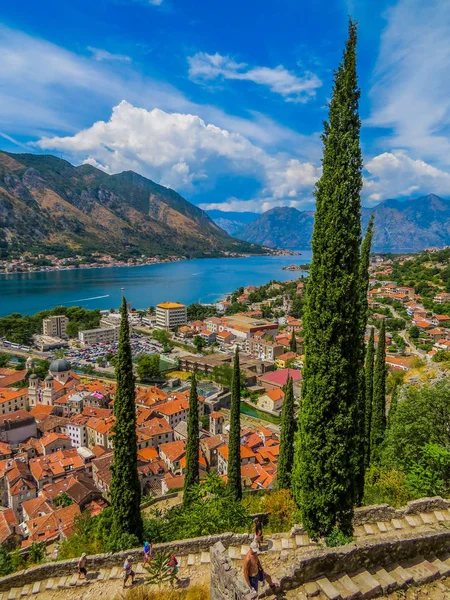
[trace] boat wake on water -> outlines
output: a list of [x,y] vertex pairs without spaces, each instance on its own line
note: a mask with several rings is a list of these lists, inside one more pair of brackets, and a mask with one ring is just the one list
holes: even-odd
[[72,301],[67,301],[67,303],[73,303],[87,301],[91,300],[100,299],[106,298],[110,296],[109,294],[105,295],[99,296],[74,300]]

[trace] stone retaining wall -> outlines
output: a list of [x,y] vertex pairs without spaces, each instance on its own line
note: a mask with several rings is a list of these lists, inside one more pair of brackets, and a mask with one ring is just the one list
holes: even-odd
[[411,501],[403,508],[395,509],[386,504],[357,508],[355,511],[353,522],[355,526],[362,525],[366,523],[381,521],[388,521],[392,519],[402,519],[405,515],[412,514],[426,513],[438,510],[444,510],[450,508],[450,501],[438,496],[437,497],[427,498]]
[[352,574],[362,568],[367,569],[404,561],[420,556],[441,555],[448,552],[450,541],[450,531],[446,530],[439,531],[427,531],[419,533],[403,534],[400,539],[397,534],[390,534],[377,539],[367,539],[340,547],[316,549],[307,552],[297,559],[295,563],[287,569],[287,574],[280,581],[284,589],[295,589],[304,583],[325,576],[329,578],[344,572]]
[[[78,558],[47,563],[11,574],[0,579],[0,592],[7,591],[13,587],[22,586],[49,578],[55,578],[70,575],[77,571]],[[168,551],[177,556],[208,552],[213,545],[220,541],[227,549],[230,545],[237,546],[250,543],[253,539],[253,534],[242,534],[226,533],[218,535],[203,537],[154,545],[154,550]],[[100,554],[89,556],[87,566],[89,572],[94,572],[102,568],[121,566],[127,556],[131,555],[135,564],[143,559],[142,547],[117,553]]]
[[[363,541],[336,549],[317,549],[309,552],[296,564],[286,580],[286,586],[294,584],[296,588],[303,581],[325,574],[330,574],[344,570],[349,571],[355,565],[363,566],[383,563],[382,559],[391,554],[391,561],[400,560],[423,553],[437,553],[447,551],[450,546],[450,530],[417,534],[402,534],[402,538],[387,535],[377,542]],[[450,508],[450,501],[439,497],[410,501],[406,507],[397,510],[387,505],[378,505],[355,509],[354,526],[381,521],[388,521],[394,518],[402,519],[405,515],[424,513]],[[179,556],[210,551],[211,547],[220,542],[223,548],[248,544],[253,540],[253,534],[242,534],[226,533],[218,535],[191,539],[162,544],[155,544],[154,549],[168,551]],[[52,577],[59,577],[76,572],[78,558],[69,560],[47,563],[0,578],[0,592]],[[223,598],[234,600],[245,598],[241,584],[249,591],[242,577],[232,566],[231,562],[219,550],[211,556],[217,556],[211,568],[218,580],[229,581],[231,572],[233,582],[230,589],[235,589],[236,594],[230,596],[224,595]],[[121,565],[127,555],[131,555],[135,563],[142,558],[142,548],[116,553],[101,554],[88,557],[88,570],[93,571],[103,568]],[[299,524],[291,530],[291,535],[303,532],[303,528]],[[211,586],[211,598],[215,598],[213,594],[214,582]],[[332,569],[333,564],[339,564],[337,571]],[[275,538],[277,534],[269,536]]]
[[[296,589],[305,583],[326,576],[328,579],[343,573],[354,573],[361,569],[369,569],[407,560],[420,556],[440,555],[448,552],[450,541],[450,530],[405,534],[400,539],[397,534],[386,535],[380,540],[364,540],[336,548],[323,548],[310,550],[297,559],[287,570],[287,574],[279,580],[283,591]],[[243,577],[242,570],[235,569],[227,555],[225,547],[219,541],[211,550],[211,600],[253,600],[258,596],[250,590]],[[264,568],[264,556],[262,562]]]
[[[450,500],[443,499],[442,497],[437,496],[430,498],[424,498],[417,500],[411,501],[404,507],[396,509],[386,504],[375,505],[366,507],[356,508],[354,512],[353,524],[355,527],[370,523],[389,521],[393,519],[402,519],[407,515],[432,512],[436,510],[444,510],[450,508]],[[291,537],[305,532],[301,524],[297,524],[291,529]]]
[[242,574],[242,566],[239,570],[233,567],[232,561],[228,557],[226,549],[222,543],[218,542],[210,550],[211,561],[210,566],[211,579],[210,594],[210,600],[254,600],[257,596],[256,592],[251,591],[246,583]]

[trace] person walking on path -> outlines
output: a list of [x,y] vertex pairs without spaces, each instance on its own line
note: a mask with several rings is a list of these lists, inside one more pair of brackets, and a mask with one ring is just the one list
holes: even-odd
[[255,541],[258,543],[259,547],[260,547],[263,540],[263,536],[262,525],[261,521],[257,516],[254,520],[255,528]]
[[60,549],[60,545],[58,544],[56,544],[54,550],[54,560],[57,561],[58,559]]
[[128,556],[125,561],[123,565],[123,572],[124,578],[123,587],[125,588],[127,582],[130,576],[131,578],[131,582],[132,586],[134,582],[135,573],[132,568],[132,557]]
[[146,541],[144,544],[144,549],[143,547],[144,555],[144,559],[142,565],[142,567],[148,566],[149,563],[152,557],[152,542]]
[[87,568],[86,570],[87,558],[86,553],[83,553],[78,561],[78,579],[81,579],[81,576],[84,575],[84,578],[87,579]]
[[168,563],[169,571],[170,576],[171,574],[171,578],[170,582],[172,586],[174,581],[178,581],[177,575],[179,570],[177,558],[173,555],[172,555]]
[[273,582],[272,578],[264,571],[258,556],[259,546],[257,542],[253,541],[250,546],[250,549],[245,558],[244,563],[244,577],[249,587],[255,591],[258,592],[259,583],[266,581],[272,590],[278,590],[279,586]]

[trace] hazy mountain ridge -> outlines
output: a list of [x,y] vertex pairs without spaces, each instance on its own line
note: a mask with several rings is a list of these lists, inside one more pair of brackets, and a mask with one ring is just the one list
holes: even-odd
[[3,255],[37,248],[45,252],[70,249],[88,252],[98,250],[115,254],[128,251],[150,254],[200,256],[215,254],[225,251],[254,252],[258,249],[244,241],[233,239],[209,218],[204,211],[190,203],[177,193],[131,171],[110,175],[89,165],[73,166],[69,162],[50,155],[14,154],[0,152],[0,250]]
[[260,213],[246,212],[225,212],[217,210],[207,210],[206,212],[211,219],[220,227],[230,235],[234,235],[246,225],[254,221],[260,217]]
[[[427,247],[450,245],[450,200],[441,198],[433,194],[418,198],[401,201],[392,199],[386,200],[371,208],[362,208],[362,226],[366,226],[371,214],[375,214],[375,231],[373,245],[374,251],[388,251],[397,252],[422,250]],[[268,246],[300,249],[309,249],[313,230],[314,213],[309,211],[299,211],[295,208],[279,207],[263,213],[259,218],[236,231],[235,235],[241,239]]]

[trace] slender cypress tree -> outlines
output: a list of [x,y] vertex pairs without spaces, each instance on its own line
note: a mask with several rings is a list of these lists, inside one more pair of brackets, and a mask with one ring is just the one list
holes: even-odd
[[295,329],[293,328],[290,341],[290,351],[296,353],[297,351],[297,343],[295,333]]
[[366,350],[365,345],[365,337],[368,315],[368,301],[367,296],[369,285],[369,271],[371,246],[374,230],[373,231],[374,219],[373,214],[369,221],[365,236],[361,246],[361,253],[359,267],[359,291],[358,295],[359,303],[359,358],[358,362],[359,374],[359,384],[358,388],[359,394],[358,402],[359,412],[359,426],[360,430],[365,435],[359,435],[357,441],[360,445],[359,456],[359,476],[356,491],[356,501],[359,505],[363,500],[367,449],[366,443],[367,439],[366,432],[366,419],[365,414],[366,410],[365,395],[365,370],[364,366]]
[[372,406],[371,445],[371,460],[374,461],[378,460],[379,448],[383,441],[386,428],[386,373],[385,350],[385,321],[382,320],[379,332],[379,338],[376,353],[376,358],[374,370],[374,381]]
[[291,477],[293,465],[294,453],[294,439],[296,423],[294,417],[294,403],[293,380],[289,376],[285,389],[285,395],[281,420],[280,451],[277,472],[277,485],[279,489],[289,489],[291,486]]
[[398,403],[399,384],[398,384],[396,385],[395,385],[391,395],[390,405],[388,419],[388,428],[392,427],[393,420],[395,419],[395,415],[397,411]]
[[234,360],[232,381],[231,398],[230,423],[228,461],[228,484],[236,500],[240,500],[242,496],[241,471],[240,438],[240,373],[239,352],[237,347],[236,350]]
[[110,490],[113,513],[113,530],[116,536],[124,534],[135,534],[141,541],[143,533],[143,527],[140,509],[141,490],[137,467],[137,450],[135,388],[131,348],[129,337],[129,327],[126,301],[123,296],[121,310],[121,318],[117,358],[116,375],[117,384],[114,405],[115,422],[113,432],[114,457],[112,467],[112,477]]
[[375,353],[374,342],[374,327],[371,328],[370,336],[367,348],[365,364],[365,424],[364,428],[365,438],[365,467],[368,468],[370,461],[370,452],[371,448],[370,439],[371,434],[372,412],[373,387],[374,367],[374,357]]
[[324,123],[324,135],[323,174],[316,186],[316,212],[312,245],[313,254],[307,291],[304,318],[305,348],[300,425],[296,437],[295,463],[292,484],[295,499],[302,512],[302,523],[311,537],[326,535],[337,525],[343,532],[351,533],[353,509],[359,472],[359,458],[360,446],[357,436],[363,434],[359,429],[358,399],[359,321],[359,264],[361,235],[360,212],[360,194],[362,186],[362,159],[359,140],[360,122],[358,111],[360,92],[358,87],[356,69],[357,24],[350,20],[348,38],[341,63],[335,73],[332,97],[329,106],[329,121]]
[[192,379],[189,400],[187,431],[186,466],[185,473],[183,502],[185,505],[189,503],[191,497],[190,492],[193,486],[199,483],[199,427],[198,404],[198,399],[196,375],[194,371]]

